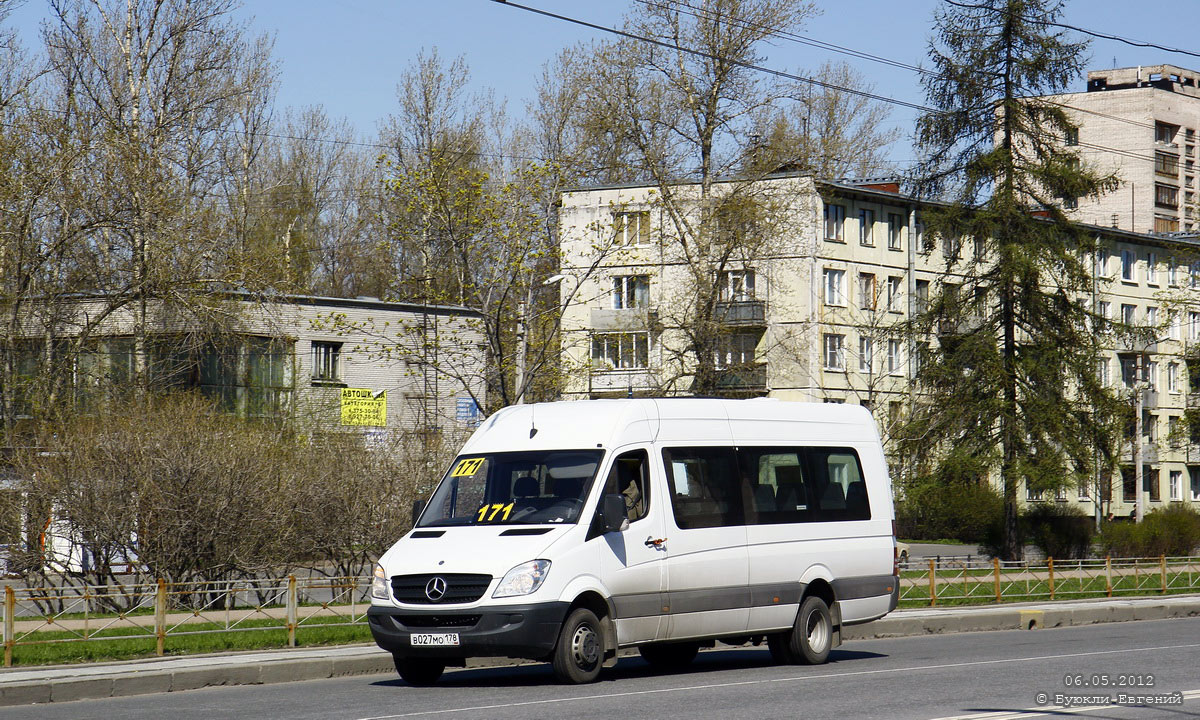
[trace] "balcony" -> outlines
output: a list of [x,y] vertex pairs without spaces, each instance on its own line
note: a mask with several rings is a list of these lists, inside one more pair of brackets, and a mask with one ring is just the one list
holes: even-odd
[[740,365],[719,369],[716,383],[717,387],[724,390],[754,392],[755,391],[766,391],[766,367],[764,363],[757,365]]
[[726,301],[718,302],[714,308],[714,318],[718,321],[731,326],[754,327],[766,327],[765,312],[765,302],[761,300],[743,300],[741,301]]
[[[1159,463],[1157,443],[1147,440],[1142,448],[1142,461],[1143,465],[1150,465]],[[1127,440],[1124,448],[1121,453],[1120,460],[1122,464],[1131,464],[1133,461],[1133,451]]]

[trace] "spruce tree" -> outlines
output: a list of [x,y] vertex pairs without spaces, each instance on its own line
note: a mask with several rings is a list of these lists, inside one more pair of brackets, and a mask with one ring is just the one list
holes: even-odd
[[1063,92],[1085,69],[1087,43],[1067,36],[1056,24],[1064,6],[1057,0],[980,0],[970,3],[949,0],[935,13],[935,35],[928,48],[934,72],[922,79],[930,110],[918,120],[917,139],[922,158],[916,183],[919,194],[947,202],[926,215],[927,239],[942,244],[948,270],[917,323],[930,342],[916,378],[922,391],[909,426],[909,445],[915,457],[931,458],[927,470],[942,481],[984,481],[998,471],[1004,498],[1002,557],[1020,559],[1022,546],[1018,532],[1018,490],[1024,484],[1036,493],[1071,486],[1093,470],[1099,437],[1106,436],[1119,406],[1097,378],[1098,343],[1091,306],[1093,235],[1067,220],[1059,199],[1096,196],[1115,188],[1117,179],[1087,168],[1063,141],[1075,129],[1067,110],[1044,95]]

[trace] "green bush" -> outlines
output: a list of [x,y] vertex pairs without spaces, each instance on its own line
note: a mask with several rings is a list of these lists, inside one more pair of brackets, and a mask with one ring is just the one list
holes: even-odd
[[1200,514],[1185,504],[1175,503],[1149,512],[1142,523],[1118,522],[1107,523],[1100,533],[1099,544],[1102,553],[1115,557],[1130,557],[1187,556],[1193,554],[1200,542]]
[[1020,530],[1023,541],[1035,545],[1047,558],[1064,559],[1084,558],[1090,556],[1092,541],[1095,533],[1093,519],[1077,507],[1058,503],[1037,503],[1026,508],[1020,517]]
[[919,540],[952,539],[969,544],[983,541],[988,527],[999,522],[1003,512],[1002,496],[985,483],[956,482],[940,483],[924,477],[909,484],[904,489],[903,498],[897,502],[896,511],[897,534],[901,537]]

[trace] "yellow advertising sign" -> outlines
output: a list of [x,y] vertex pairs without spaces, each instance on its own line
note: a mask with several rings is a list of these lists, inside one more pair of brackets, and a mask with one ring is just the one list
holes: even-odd
[[352,388],[343,388],[341,392],[341,425],[370,426],[386,426],[387,422],[386,401],[386,390],[377,394],[370,389]]

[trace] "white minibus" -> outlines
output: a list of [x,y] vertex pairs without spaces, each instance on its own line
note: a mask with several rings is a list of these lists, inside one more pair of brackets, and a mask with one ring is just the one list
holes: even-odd
[[732,400],[681,398],[577,401],[512,406],[490,416],[466,443],[425,506],[414,509],[415,527],[380,558],[372,585],[368,623],[377,644],[393,654],[400,677],[412,684],[433,684],[448,665],[463,666],[468,657],[501,656],[549,661],[560,681],[592,682],[620,648],[635,647],[651,665],[681,666],[714,642],[766,644],[780,663],[822,663],[839,641],[842,626],[878,619],[896,607],[898,595],[892,496],[884,455],[872,416],[860,406],[790,402],[772,399]]

